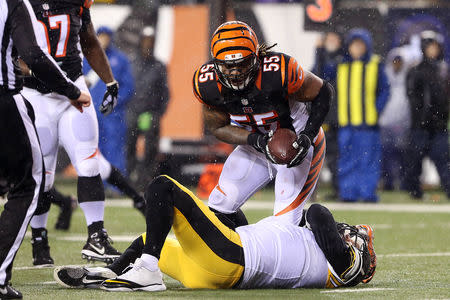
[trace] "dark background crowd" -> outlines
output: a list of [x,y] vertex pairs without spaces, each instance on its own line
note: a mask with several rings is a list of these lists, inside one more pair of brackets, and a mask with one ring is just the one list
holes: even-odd
[[[400,1],[344,1],[330,1],[336,9],[326,23],[306,18],[305,30],[324,32],[316,45],[314,66],[311,71],[332,83],[336,90],[336,98],[324,126],[327,138],[327,166],[331,173],[332,199],[352,202],[357,201],[378,202],[377,189],[381,187],[386,190],[400,189],[419,199],[423,197],[421,176],[424,157],[429,157],[438,172],[442,189],[450,198],[448,117],[450,87],[448,61],[450,51],[448,33],[449,23],[448,16],[449,8],[445,1],[438,1],[423,8],[408,8]],[[112,115],[104,117],[98,112],[100,133],[100,150],[107,159],[130,177],[139,190],[155,175],[163,171],[182,178],[180,163],[189,162],[223,162],[224,155],[214,156],[216,149],[226,152],[206,131],[203,141],[192,144],[194,148],[206,144],[219,146],[206,153],[207,159],[198,153],[190,154],[177,162],[177,154],[160,152],[160,121],[170,101],[166,66],[153,56],[159,6],[163,4],[193,4],[198,2],[140,1],[96,1],[101,2],[132,5],[132,12],[116,32],[106,27],[98,27],[98,36],[108,56],[114,73],[120,85],[119,104]],[[218,8],[222,9],[222,18],[233,9],[235,17],[251,24],[260,36],[260,28],[248,8],[251,2],[207,1],[216,11],[211,13],[211,23],[217,23]],[[85,72],[94,102],[98,107],[104,87],[85,62]],[[187,183],[197,184],[200,174],[210,172],[213,168],[208,164],[191,174]],[[202,181],[215,181],[220,167]],[[295,1],[309,5],[312,1]],[[292,2],[288,1],[257,1],[262,2]],[[210,24],[213,29],[218,24]]]

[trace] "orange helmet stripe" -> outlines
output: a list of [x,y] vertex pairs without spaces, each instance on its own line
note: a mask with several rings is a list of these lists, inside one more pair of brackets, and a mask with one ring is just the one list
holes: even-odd
[[255,33],[248,25],[242,22],[234,21],[222,24],[214,33],[211,42],[211,54],[215,59],[225,60],[225,55],[232,54],[241,54],[243,58],[256,52],[258,47],[258,41]]

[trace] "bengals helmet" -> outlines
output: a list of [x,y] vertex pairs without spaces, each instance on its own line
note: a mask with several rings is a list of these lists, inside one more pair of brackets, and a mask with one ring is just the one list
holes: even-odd
[[215,70],[221,83],[227,87],[236,90],[242,90],[246,88],[250,82],[254,79],[259,67],[259,61],[257,52],[259,45],[256,35],[252,29],[245,23],[238,21],[230,21],[219,26],[214,33],[211,42],[211,55],[213,58]]

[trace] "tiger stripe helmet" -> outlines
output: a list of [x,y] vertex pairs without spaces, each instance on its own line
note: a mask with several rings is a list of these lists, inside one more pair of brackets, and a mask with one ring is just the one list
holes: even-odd
[[254,79],[259,67],[259,61],[257,53],[259,45],[258,40],[256,35],[250,26],[243,22],[237,21],[230,21],[219,26],[214,33],[211,42],[211,55],[214,61],[215,70],[222,84],[229,88],[237,90],[242,90]]

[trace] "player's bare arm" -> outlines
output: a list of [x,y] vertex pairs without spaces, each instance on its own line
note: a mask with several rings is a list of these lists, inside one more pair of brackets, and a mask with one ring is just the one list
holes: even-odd
[[85,30],[80,32],[80,42],[83,54],[86,58],[92,68],[105,83],[109,83],[114,81],[114,77],[108,60],[106,55],[99,42],[94,28],[92,23],[90,23]]
[[309,71],[304,71],[304,74],[305,78],[303,84],[300,89],[296,92],[289,96],[291,98],[290,99],[301,102],[309,102],[314,100],[317,96],[318,95],[323,84],[323,80]]
[[242,128],[237,127],[230,124],[229,114],[209,106],[203,105],[203,116],[206,127],[215,137],[224,142],[231,144],[247,144],[247,139],[250,132]]
[[84,31],[80,31],[80,42],[82,51],[93,70],[95,71],[106,85],[107,89],[104,95],[102,103],[98,109],[105,115],[109,115],[117,104],[119,84],[114,78],[109,62],[106,55],[99,42],[92,23],[89,23]]

